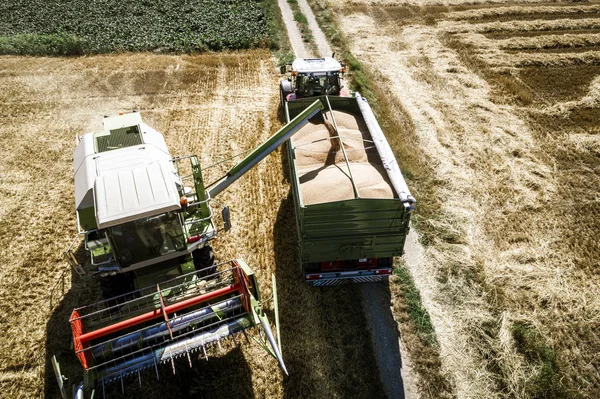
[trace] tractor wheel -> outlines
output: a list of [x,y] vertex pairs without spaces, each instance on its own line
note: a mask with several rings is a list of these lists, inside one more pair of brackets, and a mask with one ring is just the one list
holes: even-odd
[[287,95],[283,89],[283,87],[280,87],[280,108],[282,113],[285,108],[285,103]]
[[285,121],[285,109],[286,97],[292,92],[292,88],[291,83],[287,80],[281,80],[280,83],[280,106],[279,111],[281,118],[281,119]]
[[[124,295],[134,290],[133,288],[128,274],[118,274],[114,276],[99,277],[100,287],[103,299],[105,300]],[[117,300],[117,302],[123,302],[128,298],[122,297]]]
[[200,249],[195,250],[192,254],[194,262],[194,265],[199,277],[206,277],[212,275],[218,271],[216,265],[213,251],[211,246],[208,245]]
[[280,87],[280,104],[278,112],[280,120],[284,122],[285,122],[285,105],[287,93],[284,91],[282,87]]

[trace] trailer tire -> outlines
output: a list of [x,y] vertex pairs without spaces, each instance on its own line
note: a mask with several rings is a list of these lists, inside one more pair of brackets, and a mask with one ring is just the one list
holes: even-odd
[[211,246],[207,245],[200,249],[193,251],[192,256],[193,254],[194,265],[199,277],[206,277],[215,273],[216,273],[217,269],[215,260],[214,253]]
[[319,272],[320,268],[320,263],[318,262],[313,262],[309,263],[305,263],[304,266],[304,272],[306,273],[310,273]]
[[378,266],[381,267],[392,267],[393,263],[393,257],[389,257],[385,258],[379,258],[378,261]]

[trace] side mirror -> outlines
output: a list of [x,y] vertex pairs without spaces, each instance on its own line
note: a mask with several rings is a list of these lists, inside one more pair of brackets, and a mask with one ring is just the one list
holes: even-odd
[[284,63],[284,65],[280,66],[280,74],[285,74],[287,71],[287,67]]
[[231,228],[230,213],[229,206],[228,208],[227,206],[222,209],[222,217],[224,224],[224,228],[225,232],[229,231]]

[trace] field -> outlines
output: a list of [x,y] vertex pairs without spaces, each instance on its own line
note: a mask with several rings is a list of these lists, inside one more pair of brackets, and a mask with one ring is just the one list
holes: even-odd
[[[600,396],[600,292],[598,232],[600,228],[600,130],[600,5],[597,1],[560,3],[450,0],[368,1],[312,0],[320,21],[329,23],[329,36],[355,69],[351,78],[371,99],[420,206],[415,221],[423,253],[408,253],[389,287],[405,350],[402,356],[413,365],[423,398],[596,398]],[[71,383],[81,378],[69,342],[68,315],[72,309],[100,295],[93,282],[72,276],[61,254],[76,234],[71,162],[75,135],[101,129],[101,117],[136,108],[148,124],[163,132],[173,155],[198,154],[204,167],[225,160],[259,143],[277,129],[278,78],[273,55],[263,49],[195,55],[162,55],[157,52],[247,47],[268,44],[265,8],[257,2],[211,2],[230,9],[232,29],[212,30],[214,36],[201,36],[211,24],[180,32],[179,28],[222,15],[201,1],[185,3],[195,8],[182,16],[155,3],[146,3],[145,21],[132,9],[117,9],[114,2],[79,3],[68,10],[56,7],[57,2],[29,1],[18,14],[12,2],[1,3],[0,52],[66,54],[120,50],[155,50],[155,54],[124,53],[68,58],[0,56],[0,299],[0,327],[5,332],[0,343],[0,398],[57,396],[49,359],[55,353]],[[242,255],[259,275],[264,298],[270,297],[270,273],[277,273],[284,357],[291,377],[283,379],[274,361],[254,344],[227,344],[226,352],[212,351],[208,362],[195,357],[193,370],[182,361],[173,377],[168,366],[160,370],[160,381],[146,373],[141,389],[133,379],[122,396],[117,386],[108,397],[184,398],[189,397],[383,397],[357,287],[311,290],[300,283],[294,215],[283,153],[278,150],[218,199],[232,208],[233,229],[213,244],[219,261]],[[207,170],[208,182],[220,177],[230,162]],[[242,3],[251,6],[244,15],[258,24],[235,18]],[[111,15],[121,15],[126,22],[113,30]],[[101,3],[111,4],[101,12],[93,8]],[[77,18],[91,10],[94,18]]]
[[381,110],[394,110],[397,125],[403,127],[402,135],[386,129],[396,143],[401,166],[410,180],[420,206],[416,225],[424,251],[421,262],[406,262],[432,323],[437,341],[428,357],[433,362],[438,355],[440,380],[428,379],[427,356],[409,345],[407,356],[415,360],[424,398],[448,395],[463,398],[597,398],[600,394],[600,338],[598,331],[600,308],[599,247],[600,215],[600,143],[599,139],[600,91],[600,5],[597,1],[563,3],[484,1],[407,1],[313,1],[312,6],[338,37],[337,43],[362,63],[362,73],[371,78]]
[[117,51],[144,51],[181,52],[249,48],[273,43],[270,22],[274,10],[273,2],[261,0],[232,0],[224,2],[211,0],[173,1],[149,1],[121,2],[113,1],[69,2],[53,1],[28,0],[24,1],[3,1],[0,5],[0,13],[3,17],[0,23],[0,54],[42,54],[71,55]]
[[[0,298],[0,325],[5,333],[0,345],[0,398],[56,397],[57,391],[49,360],[55,353],[72,384],[82,378],[71,349],[68,317],[72,308],[92,301],[99,293],[92,280],[86,281],[72,275],[61,255],[76,234],[74,207],[72,155],[75,134],[101,130],[102,116],[138,108],[147,124],[163,132],[173,155],[198,154],[204,167],[250,149],[277,129],[278,77],[274,59],[267,50],[199,55],[120,54],[67,58],[0,57],[0,138],[0,244]],[[274,361],[253,342],[236,347],[231,341],[223,354],[216,349],[209,352],[209,362],[194,357],[194,369],[189,369],[186,361],[177,364],[177,375],[172,377],[170,367],[161,368],[160,382],[156,382],[152,372],[144,374],[141,389],[135,378],[127,383],[124,397],[116,387],[109,397],[181,398],[208,395],[212,397],[307,397],[315,394],[330,397],[382,397],[361,305],[356,286],[321,291],[307,288],[302,282],[297,261],[296,226],[282,156],[278,150],[224,193],[218,201],[231,206],[233,228],[213,244],[218,261],[242,255],[259,275],[264,298],[270,298],[270,273],[277,272],[283,350],[290,376],[284,380]],[[206,170],[206,181],[217,180],[231,163]]]

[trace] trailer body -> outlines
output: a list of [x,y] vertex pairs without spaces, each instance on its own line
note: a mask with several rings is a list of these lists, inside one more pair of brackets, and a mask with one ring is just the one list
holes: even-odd
[[[357,92],[354,97],[326,96],[296,99],[285,103],[285,112],[288,122],[318,98],[325,106],[325,122],[333,125],[335,133],[318,135],[316,125],[305,127],[314,130],[303,134],[302,130],[289,140],[287,147],[299,242],[300,261],[306,283],[315,286],[326,286],[352,282],[369,282],[386,280],[393,270],[393,257],[402,255],[409,228],[410,216],[415,204],[389,145],[366,100]],[[340,140],[340,144],[328,153],[322,166],[311,164],[307,167],[303,157],[312,156],[323,148],[323,140]],[[340,116],[351,115],[360,133],[359,144],[349,129],[344,128]],[[366,186],[365,176],[371,180],[381,178],[372,186]],[[366,158],[352,155],[352,151],[364,151]],[[313,190],[312,197],[307,194],[307,190]]]

